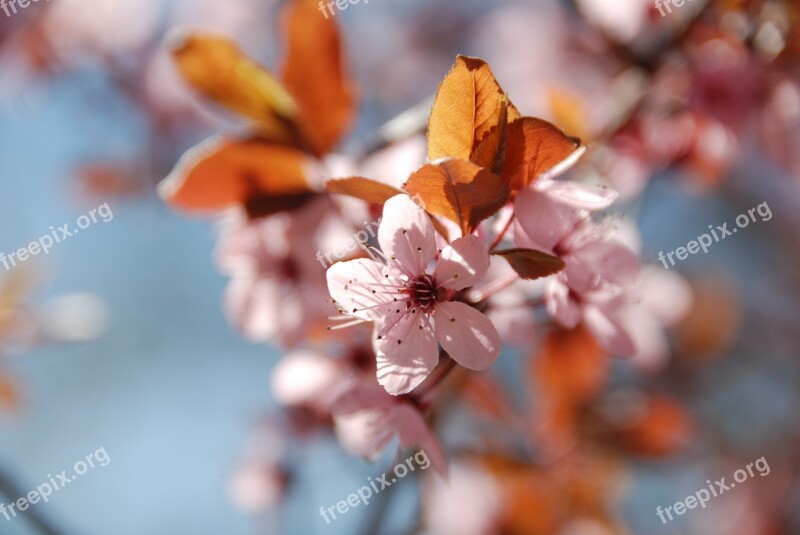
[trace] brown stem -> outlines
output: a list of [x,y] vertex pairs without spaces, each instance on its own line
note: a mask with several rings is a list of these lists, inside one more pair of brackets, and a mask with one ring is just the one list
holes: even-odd
[[489,248],[490,253],[498,246],[509,229],[515,219],[516,214],[513,212],[509,219],[502,229],[495,238]]
[[440,358],[442,359],[437,367],[425,381],[413,392],[414,398],[421,401],[437,386],[445,379],[456,366],[455,362],[447,353],[442,350],[440,353]]

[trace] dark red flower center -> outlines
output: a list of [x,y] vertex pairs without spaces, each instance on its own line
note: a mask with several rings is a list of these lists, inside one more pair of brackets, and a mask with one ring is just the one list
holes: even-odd
[[437,290],[435,280],[430,274],[423,274],[409,282],[404,289],[404,293],[406,293],[414,304],[425,310],[429,309],[441,296]]

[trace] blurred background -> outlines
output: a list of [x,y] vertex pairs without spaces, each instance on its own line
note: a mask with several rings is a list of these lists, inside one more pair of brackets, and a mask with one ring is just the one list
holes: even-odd
[[[359,88],[358,122],[337,152],[357,157],[382,141],[375,134],[384,121],[431,98],[458,53],[485,58],[522,113],[548,119],[583,139],[590,149],[577,173],[593,172],[622,195],[612,210],[637,223],[643,260],[661,270],[657,257],[767,201],[773,215],[675,266],[691,296],[670,327],[669,343],[639,361],[613,361],[607,377],[575,408],[575,428],[592,445],[571,466],[569,497],[550,495],[547,470],[486,454],[486,431],[498,418],[476,407],[455,411],[437,430],[452,458],[450,488],[431,481],[420,503],[420,482],[410,478],[370,507],[352,511],[330,526],[319,520],[318,509],[335,503],[393,465],[391,453],[371,465],[346,455],[329,433],[292,449],[278,476],[241,476],[238,468],[253,448],[281,449],[272,424],[280,418],[269,388],[271,370],[283,352],[275,346],[248,342],[230,326],[220,302],[227,283],[212,261],[218,229],[214,219],[185,218],[163,204],[155,189],[185,150],[218,131],[236,131],[240,124],[193,93],[174,71],[166,36],[176,27],[206,28],[229,36],[263,65],[276,66],[282,52],[278,0],[50,0],[0,15],[0,251],[10,253],[107,202],[114,219],[96,224],[0,276],[0,502],[10,503],[101,447],[112,459],[11,521],[0,518],[0,533],[19,534],[446,533],[800,535],[800,425],[796,416],[800,405],[800,231],[800,14],[794,1],[692,1],[663,17],[649,0],[373,0],[338,12],[349,68]],[[654,512],[765,456],[771,472],[664,526]],[[528,365],[532,349],[506,351],[491,373],[515,404],[536,388],[518,378],[543,372]],[[498,491],[520,499],[514,508],[459,522],[459,504],[488,507]]]

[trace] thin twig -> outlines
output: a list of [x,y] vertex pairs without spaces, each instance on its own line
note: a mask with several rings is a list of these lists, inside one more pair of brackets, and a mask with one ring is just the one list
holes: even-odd
[[[65,534],[53,525],[35,508],[30,508],[20,517],[25,519],[38,529],[41,534],[46,535],[63,535]],[[13,480],[13,479],[7,472],[0,468],[0,493],[9,500],[14,500],[18,497],[23,497],[27,495]]]

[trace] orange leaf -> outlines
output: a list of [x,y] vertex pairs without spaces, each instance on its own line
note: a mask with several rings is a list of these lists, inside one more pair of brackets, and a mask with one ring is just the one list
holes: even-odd
[[350,177],[344,178],[329,179],[325,182],[324,186],[327,191],[334,194],[340,194],[355,197],[369,203],[374,204],[382,205],[390,198],[398,194],[403,194],[403,191],[387,184],[363,177]]
[[627,428],[621,431],[618,438],[624,448],[632,453],[648,457],[659,457],[673,454],[687,444],[692,434],[692,422],[691,418],[685,409],[675,401],[667,397],[656,395],[649,398],[641,416]]
[[0,409],[9,411],[17,409],[20,401],[20,397],[18,389],[15,383],[11,377],[7,375],[0,375]]
[[468,376],[462,388],[461,394],[468,403],[476,410],[504,423],[511,423],[515,420],[511,401],[502,384],[488,374],[473,374]]
[[290,0],[284,12],[284,19],[288,40],[288,53],[282,72],[282,79],[299,104],[301,116],[299,123],[304,138],[318,157],[333,149],[352,122],[355,109],[355,94],[354,85],[345,72],[340,35],[334,19],[322,17],[317,0]]
[[560,125],[564,126],[565,130],[585,139],[590,135],[590,126],[589,119],[584,106],[583,101],[578,95],[568,90],[555,87],[550,87],[547,93],[549,103],[549,107],[555,122]]
[[555,398],[572,406],[576,406],[586,402],[593,398],[605,384],[608,372],[606,355],[593,336],[584,328],[580,326],[574,330],[556,329],[548,334],[540,350],[539,356],[534,362],[534,375],[541,391],[550,397]]
[[410,176],[403,188],[413,196],[420,199],[429,213],[442,216],[458,224],[464,235],[471,233],[481,221],[493,215],[503,207],[508,199],[508,190],[498,175],[469,161],[454,159],[450,159],[436,163],[424,165]]
[[572,330],[558,329],[549,332],[541,347],[539,355],[532,363],[532,378],[538,398],[537,404],[542,424],[535,435],[541,446],[551,454],[561,453],[577,439],[580,409],[600,392],[606,381],[608,374],[607,356],[591,334],[583,326]]
[[502,175],[513,192],[525,187],[542,175],[549,172],[556,174],[574,163],[583,153],[580,140],[567,136],[563,131],[546,121],[530,117],[525,117],[509,124],[506,142],[506,156]]
[[505,142],[505,127],[510,113],[514,116],[519,113],[509,103],[506,95],[496,80],[487,63],[481,59],[463,56],[458,56],[454,65],[439,87],[429,119],[428,136],[428,155],[431,160],[448,157],[472,161],[490,169],[495,169],[498,160],[502,160],[502,147]]
[[526,280],[534,280],[540,278],[549,276],[559,272],[564,269],[566,265],[563,260],[558,257],[536,250],[518,248],[493,252],[494,255],[502,256],[521,277]]
[[261,133],[267,138],[278,141],[294,140],[292,122],[298,112],[297,104],[279,81],[263,68],[244,55],[235,43],[225,37],[205,34],[188,34],[177,37],[172,52],[179,71],[192,87],[215,102],[256,122]]
[[295,199],[309,195],[312,191],[306,178],[311,164],[305,153],[293,148],[268,142],[258,138],[240,140],[219,138],[212,138],[187,151],[170,174],[159,186],[159,192],[162,198],[177,208],[190,212],[214,212],[235,204],[243,205],[266,197],[278,199]]
[[501,173],[505,157],[508,115],[508,99],[504,95],[501,105],[500,115],[498,119],[498,123],[491,128],[482,139],[473,152],[471,160],[482,167],[486,167],[496,173]]

